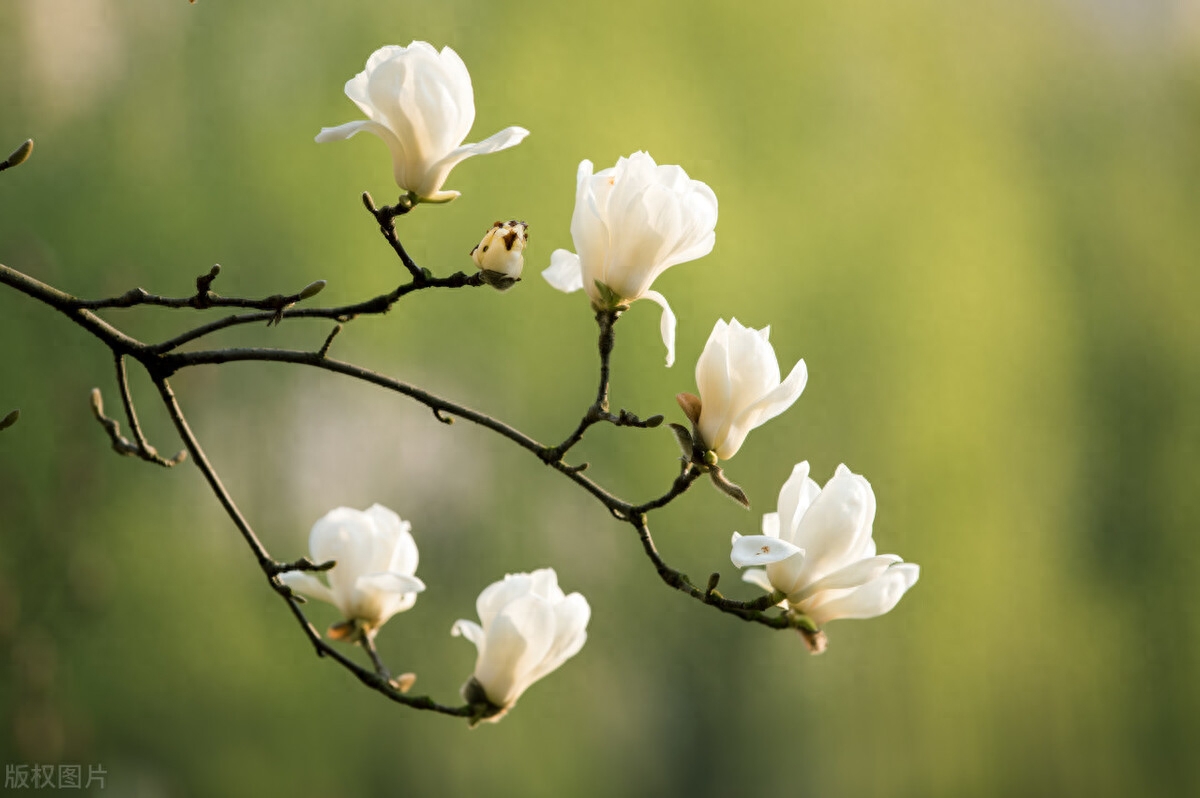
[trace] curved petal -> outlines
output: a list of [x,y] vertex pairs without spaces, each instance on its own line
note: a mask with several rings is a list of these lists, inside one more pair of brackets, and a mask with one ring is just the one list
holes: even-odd
[[494,618],[511,602],[530,593],[532,589],[532,579],[530,574],[524,573],[506,575],[503,580],[492,583],[481,592],[476,601],[476,608],[482,625],[485,629],[489,628]]
[[737,567],[757,566],[781,561],[797,554],[804,555],[804,550],[787,541],[762,535],[742,536],[733,542],[731,553],[731,560]]
[[482,628],[474,622],[464,619],[460,619],[454,623],[451,630],[451,634],[456,637],[462,636],[475,645],[479,653],[483,653],[486,637]]
[[381,138],[391,147],[399,143],[392,131],[380,123],[369,120],[357,120],[333,127],[323,127],[314,140],[318,143],[348,139],[360,132],[369,132]]
[[587,638],[586,627],[590,619],[591,609],[585,598],[580,593],[572,593],[553,607],[556,623],[554,642],[540,663],[528,676],[529,682],[536,681],[556,669],[581,650]]
[[304,595],[333,604],[335,603],[333,594],[330,588],[310,573],[298,571],[289,571],[279,575],[281,582],[293,590]]
[[554,641],[555,616],[548,602],[534,595],[526,595],[506,605],[490,624],[484,624],[486,635],[485,655],[479,658],[474,675],[484,688],[490,700],[498,706],[510,706],[530,684],[528,676],[549,651]]
[[802,518],[793,537],[793,541],[807,550],[808,558],[804,570],[804,583],[811,583],[862,558],[861,554],[870,535],[876,507],[874,495],[866,479],[847,470],[840,470],[827,483]]
[[675,358],[675,340],[676,318],[665,298],[662,294],[656,291],[645,291],[641,298],[647,299],[659,305],[663,310],[660,322],[660,332],[667,350],[666,361],[666,367],[672,366]]
[[765,570],[760,568],[750,568],[743,572],[742,577],[743,581],[752,584],[756,585],[768,593],[774,592],[775,588],[770,581]]
[[877,578],[893,565],[903,561],[898,555],[880,555],[855,562],[829,574],[804,588],[800,596],[803,599],[826,590],[839,590],[859,587]]
[[780,538],[780,516],[778,512],[775,513],[767,513],[762,516],[762,534],[767,537]]
[[440,191],[452,168],[465,159],[475,155],[492,153],[515,146],[529,134],[529,130],[516,126],[511,126],[477,143],[465,144],[454,149],[440,159],[429,166],[420,186],[411,188],[423,199],[435,202],[445,201],[458,196],[458,192],[448,191]]
[[583,288],[582,267],[579,257],[575,254],[564,249],[557,249],[552,253],[550,266],[541,272],[544,279],[553,287],[561,291],[569,293],[579,290]]
[[902,563],[888,568],[881,576],[857,589],[821,604],[808,613],[815,623],[821,624],[838,619],[862,619],[874,617],[887,613],[897,604],[907,590],[917,582],[919,577],[919,568],[916,564]]
[[794,538],[796,527],[804,514],[820,492],[820,487],[809,477],[810,467],[806,460],[795,465],[790,476],[781,488],[777,504],[780,521],[780,534],[783,538],[796,542]]
[[701,414],[697,428],[706,445],[711,448],[718,446],[722,441],[727,425],[733,388],[729,377],[727,343],[729,325],[722,319],[718,319],[697,362],[695,376],[701,403]]
[[401,594],[417,593],[425,591],[425,585],[422,580],[410,575],[390,572],[385,572],[360,576],[355,584],[358,589],[365,592],[372,591]]
[[760,426],[788,409],[801,395],[807,383],[807,371],[805,362],[802,358],[794,367],[785,380],[776,387],[741,411],[733,422],[735,426],[749,430]]

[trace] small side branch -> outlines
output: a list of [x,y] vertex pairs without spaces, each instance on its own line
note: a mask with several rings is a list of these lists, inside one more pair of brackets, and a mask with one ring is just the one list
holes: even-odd
[[120,422],[105,415],[102,396],[99,388],[92,389],[91,404],[94,416],[104,428],[110,437],[114,451],[125,456],[134,456],[146,461],[165,467],[174,467],[188,458],[186,449],[179,452],[172,458],[164,458],[158,452],[146,439],[138,421],[130,389],[123,354],[114,354],[116,380],[131,432],[135,439],[131,441],[120,434]]
[[422,282],[431,276],[419,267],[408,254],[399,240],[396,234],[394,221],[396,217],[408,213],[415,205],[415,198],[411,194],[401,197],[400,201],[394,206],[376,207],[372,198],[368,192],[364,192],[362,198],[364,205],[377,222],[381,233],[390,245],[412,277],[414,282]]
[[624,409],[615,414],[610,412],[609,405],[611,355],[615,345],[614,327],[620,315],[620,310],[599,310],[595,317],[599,328],[598,347],[600,362],[600,380],[595,400],[585,413],[575,430],[559,445],[545,449],[540,455],[547,464],[559,463],[570,450],[581,441],[588,429],[598,423],[607,422],[619,427],[652,428],[660,426],[665,418],[661,415],[655,415],[643,420],[636,415]]

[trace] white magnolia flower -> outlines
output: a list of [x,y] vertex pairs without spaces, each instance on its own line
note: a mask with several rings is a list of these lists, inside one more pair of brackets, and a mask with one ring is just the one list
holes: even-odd
[[348,621],[371,633],[396,613],[410,609],[425,586],[414,574],[418,564],[418,550],[410,532],[411,525],[389,509],[376,503],[365,512],[343,507],[331,511],[315,523],[310,534],[310,554],[314,562],[321,563],[333,560],[337,564],[327,572],[328,586],[309,572],[291,571],[279,575],[282,582],[300,593],[334,604]]
[[760,330],[744,327],[735,318],[728,323],[718,320],[697,363],[696,374],[700,408],[698,418],[692,418],[701,439],[701,447],[715,452],[719,459],[730,459],[740,448],[749,432],[785,411],[797,400],[806,385],[807,372],[804,360],[798,361],[785,380],[781,382],[779,365],[773,348],[769,342],[769,326]]
[[580,593],[565,595],[558,585],[555,571],[551,567],[528,573],[511,574],[484,589],[476,601],[480,624],[465,620],[456,621],[451,634],[464,637],[477,646],[478,653],[473,676],[463,688],[463,696],[470,702],[485,697],[487,702],[503,710],[487,719],[495,722],[532,683],[556,669],[581,649],[586,639],[586,627],[590,617],[590,605]]
[[379,48],[369,57],[365,69],[345,84],[345,93],[369,118],[320,130],[316,142],[344,140],[363,130],[382,138],[392,154],[395,180],[399,187],[430,203],[453,200],[460,192],[441,190],[451,168],[472,155],[490,153],[514,146],[528,135],[527,129],[511,126],[476,144],[462,144],[474,123],[475,109],[471,78],[461,58],[448,46],[439,52],[427,42],[415,41],[406,47],[392,45]]
[[819,626],[839,618],[871,618],[889,612],[919,577],[919,567],[893,555],[877,555],[871,529],[877,504],[869,482],[841,464],[822,490],[809,476],[809,463],[803,462],[795,466],[792,474],[780,491],[777,512],[763,515],[762,535],[746,536],[733,533],[731,560],[738,568],[754,565],[766,566],[745,571],[743,578],[769,592],[778,591],[786,595],[781,605],[804,615]]
[[584,288],[597,309],[619,309],[642,297],[662,306],[661,334],[668,351],[667,366],[674,361],[675,318],[664,296],[649,287],[656,277],[671,266],[708,255],[714,245],[718,208],[716,196],[704,182],[690,179],[680,165],[658,165],[647,152],[636,152],[628,158],[620,158],[615,167],[594,174],[592,161],[581,161],[577,174],[577,195],[570,229],[577,253],[556,249],[543,276],[555,288],[569,293]]

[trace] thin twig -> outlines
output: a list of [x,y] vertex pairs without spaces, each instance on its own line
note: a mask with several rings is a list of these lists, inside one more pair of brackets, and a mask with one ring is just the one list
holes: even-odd
[[358,665],[324,641],[300,608],[299,603],[289,589],[277,579],[281,564],[272,559],[220,480],[191,429],[167,380],[159,377],[155,382],[168,412],[193,459],[228,515],[242,534],[274,590],[285,600],[319,655],[330,657],[349,670],[363,683],[397,702],[412,707],[460,717],[469,717],[472,711],[469,706],[455,707],[444,706],[427,697],[408,697],[392,686],[389,680]]

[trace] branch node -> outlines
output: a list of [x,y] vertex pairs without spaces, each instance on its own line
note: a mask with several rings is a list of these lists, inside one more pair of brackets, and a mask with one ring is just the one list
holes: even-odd
[[444,424],[450,425],[454,423],[454,418],[444,414],[441,408],[433,407],[432,410],[433,414],[437,420]]
[[340,333],[343,328],[343,324],[338,322],[329,334],[322,345],[317,354],[318,358],[324,359],[327,355],[334,338]]
[[720,573],[714,572],[709,577],[705,593],[706,599],[715,595],[720,596],[716,593],[716,589],[720,580]]

